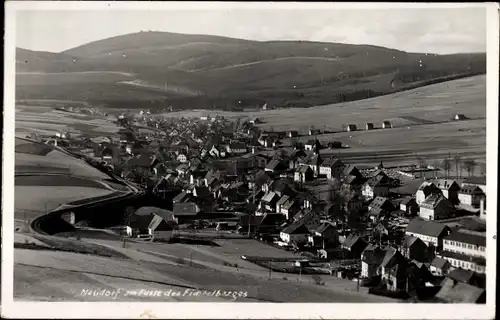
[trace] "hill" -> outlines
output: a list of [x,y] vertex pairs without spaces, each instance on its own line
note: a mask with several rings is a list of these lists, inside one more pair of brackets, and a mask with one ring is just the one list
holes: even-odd
[[[18,99],[73,99],[104,103],[112,107],[127,102],[137,105],[152,101],[154,107],[162,108],[172,105],[179,109],[197,106],[224,108],[246,105],[256,106],[265,103],[282,107],[305,107],[314,105],[356,100],[461,77],[486,73],[486,53],[468,54],[438,55],[421,53],[410,53],[378,46],[300,41],[276,41],[264,42],[203,35],[189,35],[160,32],[140,32],[92,42],[60,53],[36,52],[17,48],[17,74],[16,79]],[[93,81],[88,72],[107,72],[115,75],[105,77],[95,75]],[[62,73],[72,72],[71,81],[62,80]],[[38,75],[38,80],[33,80],[35,71]],[[40,73],[47,75],[40,78]]]

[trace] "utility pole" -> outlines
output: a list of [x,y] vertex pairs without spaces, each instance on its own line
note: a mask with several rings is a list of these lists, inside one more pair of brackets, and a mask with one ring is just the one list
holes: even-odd
[[272,261],[273,260],[269,261],[269,279],[271,279],[272,271]]

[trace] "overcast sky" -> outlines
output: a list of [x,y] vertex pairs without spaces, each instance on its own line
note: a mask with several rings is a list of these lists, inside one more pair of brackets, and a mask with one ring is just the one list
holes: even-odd
[[29,49],[58,52],[93,41],[118,35],[148,30],[195,34],[207,34],[257,40],[303,40],[378,45],[413,52],[425,52],[442,54],[464,52],[486,52],[486,8],[464,8],[462,9],[416,9],[350,10],[344,9],[322,10],[285,10],[281,9],[263,10],[249,9],[206,11],[31,11],[18,11],[16,18],[16,46]]

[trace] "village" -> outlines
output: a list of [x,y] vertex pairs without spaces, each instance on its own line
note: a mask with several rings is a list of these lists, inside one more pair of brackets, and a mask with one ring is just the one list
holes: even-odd
[[[72,136],[61,131],[50,137],[30,137],[46,143],[53,144],[84,157],[101,169],[137,184],[164,201],[163,208],[124,213],[122,224],[113,229],[124,237],[142,240],[169,243],[180,237],[197,239],[226,237],[253,239],[281,251],[289,251],[289,258],[242,254],[241,259],[269,268],[270,272],[319,274],[357,281],[357,287],[369,287],[369,293],[403,299],[411,298],[420,301],[462,302],[481,303],[485,300],[486,228],[486,183],[483,177],[454,178],[438,176],[436,168],[385,167],[382,162],[374,168],[361,168],[343,162],[341,153],[324,152],[344,148],[339,141],[320,141],[316,138],[317,130],[278,132],[259,129],[260,119],[230,121],[222,117],[206,115],[199,118],[167,118],[142,111],[135,115],[118,115],[116,122],[118,132],[116,136]],[[300,135],[309,137],[305,144],[296,139]],[[391,123],[383,123],[384,128],[390,128]],[[357,130],[353,124],[346,130]]]

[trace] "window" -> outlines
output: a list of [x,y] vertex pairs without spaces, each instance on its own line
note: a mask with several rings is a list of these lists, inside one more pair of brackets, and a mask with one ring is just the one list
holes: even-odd
[[473,249],[473,246],[469,244],[468,247],[468,249]]

